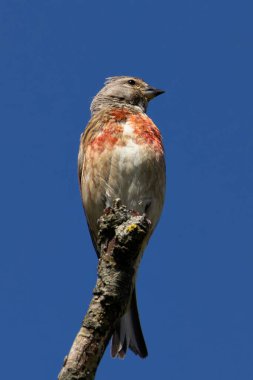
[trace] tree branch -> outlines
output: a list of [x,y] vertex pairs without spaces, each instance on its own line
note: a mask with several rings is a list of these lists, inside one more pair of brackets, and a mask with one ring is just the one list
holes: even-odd
[[141,245],[147,234],[150,224],[148,220],[144,215],[140,216],[136,212],[129,210],[124,206],[120,204],[120,200],[115,200],[114,207],[106,209],[98,222],[99,226],[99,245],[101,248],[101,255],[99,259],[97,283],[93,293],[93,297],[86,315],[82,323],[81,328],[74,341],[70,351],[64,362],[63,367],[58,377],[58,380],[93,380],[95,376],[96,370],[114,330],[114,327],[119,318],[123,316],[126,311],[133,288],[134,277],[136,269],[138,254],[140,253]]

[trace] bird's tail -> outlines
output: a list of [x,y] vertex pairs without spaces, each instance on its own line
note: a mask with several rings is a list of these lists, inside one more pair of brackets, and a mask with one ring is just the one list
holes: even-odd
[[136,296],[136,292],[134,288],[133,292],[131,302],[128,310],[124,316],[120,319],[116,326],[112,339],[112,344],[111,351],[112,357],[124,358],[127,351],[128,347],[136,354],[143,358],[147,357],[148,354],[140,323],[138,312]]

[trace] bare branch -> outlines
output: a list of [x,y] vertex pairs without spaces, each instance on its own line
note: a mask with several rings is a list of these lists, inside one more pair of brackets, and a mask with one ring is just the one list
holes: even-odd
[[63,367],[59,375],[58,380],[93,380],[98,366],[114,330],[114,327],[119,318],[123,316],[126,311],[133,288],[133,281],[136,269],[138,255],[140,251],[142,243],[147,234],[150,224],[144,215],[141,216],[121,205],[119,200],[116,200],[113,207],[105,210],[103,215],[99,220],[99,245],[101,248],[101,255],[99,259],[98,270],[98,276],[96,286],[93,292],[93,297],[86,315],[82,323],[82,327],[76,337],[69,353],[64,362]]

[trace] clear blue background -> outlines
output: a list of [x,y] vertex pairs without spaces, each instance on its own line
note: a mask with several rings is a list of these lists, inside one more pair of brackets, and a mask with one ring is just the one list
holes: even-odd
[[252,303],[253,271],[253,113],[252,109],[253,69],[252,1],[198,0],[115,1],[61,0],[0,0],[1,79],[0,117],[1,221],[0,309],[1,321],[1,379],[55,379],[80,325],[89,303],[96,278],[96,259],[84,219],[78,188],[76,162],[80,135],[89,118],[89,104],[107,76],[124,74],[140,76],[153,85],[165,89],[167,93],[150,103],[149,114],[162,131],[166,150],[168,183],[165,209],[162,218],[143,259],[138,280],[138,296],[142,324],[149,350],[149,357],[144,361],[129,353],[124,361],[112,360],[107,349],[95,379],[130,379],[211,380],[216,379],[253,380],[253,307]]

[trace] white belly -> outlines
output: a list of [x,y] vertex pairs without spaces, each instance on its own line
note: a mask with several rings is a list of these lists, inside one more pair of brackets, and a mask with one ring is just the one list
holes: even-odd
[[111,206],[114,199],[116,198],[120,198],[123,204],[130,208],[142,213],[146,211],[147,206],[151,203],[156,191],[154,187],[156,187],[154,180],[157,176],[157,168],[156,153],[146,145],[141,145],[137,143],[133,134],[133,130],[130,124],[126,123],[124,127],[123,137],[126,143],[125,145],[116,145],[113,150],[111,161],[110,172],[106,186],[106,206]]
[[126,146],[120,146],[115,148],[111,159],[111,164],[110,173],[106,185],[106,205],[111,206],[114,199],[119,197],[124,205],[131,209],[136,209],[136,211],[143,212],[147,203],[151,201],[153,191],[147,183],[150,180],[147,178],[148,170],[148,159],[147,151],[143,146],[141,147],[130,140]]

